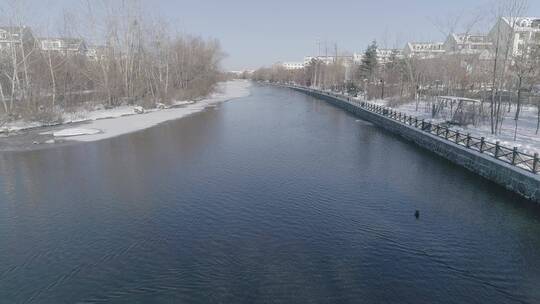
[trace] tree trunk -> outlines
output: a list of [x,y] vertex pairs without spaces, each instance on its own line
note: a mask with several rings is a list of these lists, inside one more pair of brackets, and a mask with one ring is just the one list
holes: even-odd
[[514,119],[515,123],[514,136],[514,141],[516,141],[517,137],[518,123],[521,107],[521,95],[522,91],[521,88],[523,80],[523,76],[521,74],[518,78],[517,106]]

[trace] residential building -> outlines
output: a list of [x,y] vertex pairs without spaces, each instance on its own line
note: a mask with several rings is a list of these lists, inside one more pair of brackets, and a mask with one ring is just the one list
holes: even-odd
[[364,58],[364,53],[354,53],[353,56],[353,63],[356,65],[360,65],[362,62]]
[[377,60],[378,64],[385,65],[396,59],[404,59],[403,50],[399,49],[377,49]]
[[13,46],[23,43],[30,48],[30,47],[34,47],[35,41],[32,31],[29,27],[0,27],[0,51],[9,49]]
[[39,45],[42,51],[47,51],[56,52],[60,53],[64,55],[86,55],[88,50],[85,42],[83,39],[75,38],[39,38]]
[[508,46],[513,56],[518,56],[524,48],[533,45],[540,45],[540,17],[501,17],[497,22],[489,34],[490,38],[495,45],[496,43],[504,49]]
[[312,61],[313,60],[317,60],[327,65],[334,63],[335,59],[336,59],[335,56],[307,56],[305,57],[304,58],[304,64],[305,66],[309,65]]
[[299,70],[304,68],[305,66],[303,62],[282,62],[277,64],[281,66],[285,69],[288,70]]
[[444,49],[447,54],[479,54],[487,50],[491,50],[493,46],[492,42],[488,35],[472,34],[459,34],[451,33],[447,39],[444,44]]
[[422,59],[433,58],[445,54],[444,43],[442,42],[408,42],[403,51],[403,55],[407,57],[416,57]]

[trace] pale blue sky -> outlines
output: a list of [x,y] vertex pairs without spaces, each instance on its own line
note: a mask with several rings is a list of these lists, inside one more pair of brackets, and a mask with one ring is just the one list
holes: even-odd
[[[178,31],[219,39],[228,56],[224,63],[224,69],[232,70],[269,65],[277,61],[300,61],[306,55],[317,53],[316,40],[328,40],[329,46],[336,42],[340,50],[362,51],[373,38],[386,47],[403,46],[407,40],[444,40],[443,35],[434,23],[445,24],[449,16],[464,15],[463,22],[470,20],[471,16],[483,11],[484,20],[477,28],[482,29],[493,23],[491,17],[489,0],[409,0],[405,1],[395,0],[334,0],[330,1],[288,0],[259,1],[255,0],[141,0],[144,4],[145,10],[154,16],[168,20],[171,26]],[[30,18],[37,28],[47,24],[54,24],[58,30],[62,21],[62,10],[75,10],[85,1],[75,0],[26,0],[31,6]],[[529,15],[540,16],[540,0],[530,0]],[[14,0],[0,0],[1,7]],[[88,0],[95,3],[101,0]]]

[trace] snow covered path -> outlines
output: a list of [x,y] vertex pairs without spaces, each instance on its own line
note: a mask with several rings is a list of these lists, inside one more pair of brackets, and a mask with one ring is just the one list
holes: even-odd
[[[505,111],[502,126],[499,134],[495,135],[491,134],[489,122],[485,122],[483,125],[462,127],[455,126],[451,128],[464,134],[469,133],[476,137],[485,137],[486,141],[494,142],[499,141],[501,145],[509,147],[517,147],[522,152],[531,154],[540,153],[540,134],[536,134],[536,128],[538,121],[538,111],[535,106],[525,105],[521,110],[521,114],[518,123],[517,139],[514,142],[514,132],[515,122],[513,118],[515,112],[515,108],[508,112]],[[444,122],[444,119],[431,119],[431,108],[426,106],[422,101],[417,110],[416,102],[412,101],[392,108],[405,114],[436,123]],[[384,106],[389,106],[387,100],[376,100],[368,102]]]
[[80,126],[75,129],[71,128],[62,129],[55,131],[54,136],[60,135],[67,139],[87,142],[100,140],[134,132],[145,129],[170,120],[178,119],[203,110],[208,107],[217,103],[237,98],[248,96],[251,82],[242,80],[235,80],[220,84],[219,92],[206,99],[185,106],[180,108],[173,108],[153,111],[143,114],[123,116],[114,118],[93,120]]

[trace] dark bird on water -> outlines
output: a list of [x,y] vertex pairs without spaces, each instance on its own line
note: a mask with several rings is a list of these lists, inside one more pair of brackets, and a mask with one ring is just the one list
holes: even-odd
[[420,212],[417,210],[416,210],[414,215],[416,219],[418,219],[420,215]]

